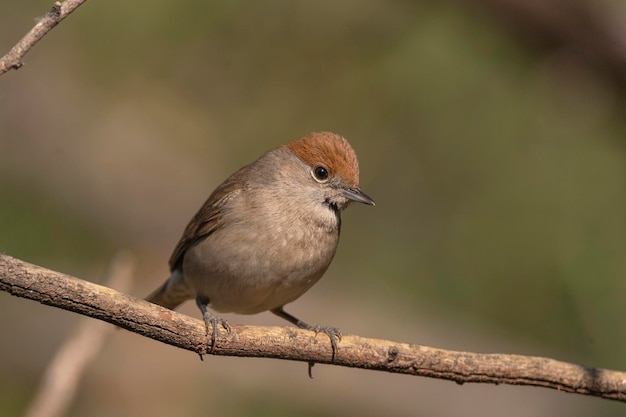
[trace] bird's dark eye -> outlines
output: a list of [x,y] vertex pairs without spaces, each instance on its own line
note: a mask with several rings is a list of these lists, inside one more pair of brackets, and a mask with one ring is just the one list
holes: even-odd
[[319,166],[318,166],[314,168],[312,172],[315,179],[320,182],[324,182],[329,179],[329,175],[328,171],[325,167]]

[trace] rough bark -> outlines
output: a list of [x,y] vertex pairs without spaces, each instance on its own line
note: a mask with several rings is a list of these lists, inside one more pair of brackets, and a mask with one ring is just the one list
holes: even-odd
[[[212,354],[218,355],[271,358],[336,365],[451,380],[461,384],[468,382],[537,386],[622,401],[626,401],[626,373],[612,370],[591,368],[546,358],[504,354],[490,354],[452,351],[386,340],[371,339],[350,335],[343,336],[333,361],[330,340],[323,335],[291,327],[264,327],[232,325],[232,331],[228,333],[222,329]],[[208,353],[206,331],[203,322],[105,287],[21,261],[6,255],[0,255],[0,289],[18,297],[22,297],[105,321],[150,338],[203,355]]]

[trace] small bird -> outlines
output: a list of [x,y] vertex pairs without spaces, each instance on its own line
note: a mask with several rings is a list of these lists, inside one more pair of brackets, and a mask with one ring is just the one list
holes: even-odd
[[209,312],[208,306],[218,312],[232,312],[240,314],[254,314],[268,310],[301,328],[327,334],[331,341],[334,356],[341,334],[339,329],[327,326],[312,326],[284,311],[283,306],[297,299],[315,284],[327,270],[335,254],[339,241],[342,212],[352,201],[374,206],[374,201],[359,189],[359,168],[356,154],[346,139],[334,132],[313,133],[268,151],[254,162],[239,169],[215,189],[187,226],[169,261],[171,274],[165,283],[145,299],[172,310],[188,299],[195,299],[207,328],[212,327],[211,350],[215,347],[219,324],[230,332],[229,322]]

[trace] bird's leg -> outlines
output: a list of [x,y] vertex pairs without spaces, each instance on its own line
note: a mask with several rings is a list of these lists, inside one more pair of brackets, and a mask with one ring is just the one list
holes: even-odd
[[209,303],[208,299],[203,297],[197,296],[196,299],[196,303],[202,314],[206,329],[206,334],[208,338],[209,332],[209,327],[212,327],[210,347],[210,353],[214,352],[216,342],[218,334],[218,323],[229,333],[231,332],[231,327],[229,323],[225,320],[217,316],[213,315],[208,311],[207,307]]
[[292,315],[284,311],[283,306],[275,309],[271,310],[272,313],[290,322],[300,328],[313,331],[317,334],[321,332],[326,334],[330,338],[332,350],[332,360],[334,361],[338,343],[341,339],[342,335],[340,330],[334,327],[317,325],[313,326],[306,323]]

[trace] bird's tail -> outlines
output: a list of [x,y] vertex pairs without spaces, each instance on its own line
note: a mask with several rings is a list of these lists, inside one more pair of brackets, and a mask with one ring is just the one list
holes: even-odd
[[172,310],[187,300],[194,298],[194,293],[187,285],[180,271],[175,270],[167,280],[158,288],[148,296],[145,299],[145,300]]

